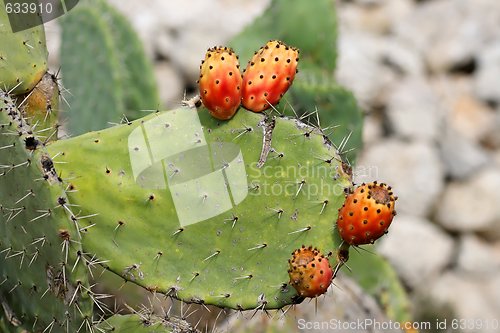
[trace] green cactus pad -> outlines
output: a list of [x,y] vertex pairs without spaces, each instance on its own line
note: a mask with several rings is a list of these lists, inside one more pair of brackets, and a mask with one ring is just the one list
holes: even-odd
[[344,198],[344,188],[351,186],[350,176],[344,173],[334,149],[318,131],[294,120],[276,118],[270,153],[262,168],[257,167],[263,144],[264,115],[241,111],[229,122],[216,122],[204,108],[199,113],[201,125],[193,109],[180,109],[156,114],[132,123],[51,144],[48,148],[51,154],[59,154],[61,164],[57,166],[75,192],[68,194],[70,202],[79,206],[84,215],[99,214],[85,222],[93,226],[82,237],[83,250],[106,260],[110,270],[148,289],[165,293],[188,302],[203,303],[238,309],[277,308],[299,301],[295,291],[288,284],[287,262],[293,250],[304,244],[316,246],[324,252],[334,251],[338,243],[334,242],[332,232],[338,209]]
[[[61,204],[65,199],[65,194],[55,175],[49,158],[43,152],[36,158],[28,148],[30,140],[36,140],[13,100],[6,93],[0,92],[0,301],[3,307],[2,315],[6,315],[2,324],[8,331],[17,332],[22,328],[39,332],[51,327],[53,332],[77,331],[85,318],[91,318],[92,305],[88,296],[87,274],[82,261],[75,265],[77,254],[81,249],[74,226]],[[42,175],[48,176],[46,181]]]
[[156,110],[159,106],[159,99],[151,66],[145,57],[143,50],[138,38],[129,25],[112,7],[100,0],[86,1],[63,17],[61,23],[63,32],[61,50],[61,57],[63,80],[65,86],[71,93],[67,98],[70,106],[68,113],[68,123],[69,131],[73,134],[79,134],[92,130],[96,130],[109,127],[109,123],[117,123],[125,116],[129,119],[135,119],[143,114],[140,110]]
[[231,40],[230,46],[239,53],[244,65],[251,57],[268,39],[279,39],[291,46],[297,47],[300,51],[301,61],[298,68],[309,67],[310,64],[332,73],[335,68],[337,53],[336,45],[337,29],[337,22],[334,2],[330,0],[316,0],[312,6],[308,1],[296,0],[273,0],[269,8],[257,19]]
[[40,17],[32,15],[28,18],[39,21],[38,26],[25,30],[19,32],[13,33],[11,28],[5,6],[4,0],[0,0],[0,88],[9,91],[13,94],[22,94],[31,90],[43,76],[47,69],[47,61],[48,53],[46,47],[44,28]]
[[[392,266],[383,258],[377,255],[371,255],[361,252],[359,253],[351,249],[350,257],[348,264],[352,272],[343,271],[359,283],[362,288],[376,299],[390,319],[400,322],[400,323],[412,321],[410,302],[402,284]],[[369,251],[375,250],[373,246],[364,246],[363,248]]]

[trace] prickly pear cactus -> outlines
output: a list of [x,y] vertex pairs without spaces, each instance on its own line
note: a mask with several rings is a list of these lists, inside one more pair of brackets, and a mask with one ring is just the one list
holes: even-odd
[[48,54],[45,42],[45,35],[41,20],[38,16],[30,16],[29,18],[35,20],[40,20],[38,26],[29,29],[14,33],[13,34],[5,8],[4,0],[0,0],[0,87],[14,94],[22,94],[31,90],[43,76],[47,69],[47,58]]
[[73,136],[92,130],[96,130],[109,127],[111,122],[119,122],[120,118],[136,119],[145,114],[139,110],[155,110],[159,108],[159,99],[156,84],[151,65],[145,57],[141,43],[126,20],[114,9],[103,0],[85,0],[76,8],[62,18],[61,23],[62,29],[61,62],[64,86],[72,93],[67,96],[70,107],[67,112],[68,118],[68,129]]
[[295,291],[288,286],[287,261],[292,251],[304,244],[313,244],[327,253],[339,246],[333,240],[333,224],[342,201],[345,188],[351,186],[350,176],[344,172],[335,149],[319,131],[294,120],[266,117],[248,112],[240,112],[230,122],[220,123],[209,116],[208,111],[185,108],[151,115],[136,122],[54,143],[48,147],[50,154],[58,156],[58,171],[68,178],[67,186],[75,190],[68,194],[69,202],[80,207],[82,215],[96,215],[82,223],[82,246],[87,251],[106,261],[110,270],[149,289],[165,293],[188,302],[211,304],[237,309],[276,308],[299,301]]
[[138,333],[196,333],[197,331],[189,326],[185,321],[177,320],[172,321],[169,319],[163,318],[150,314],[136,313],[138,314],[122,315],[115,314],[98,325],[98,329],[103,332]]
[[78,231],[63,204],[66,199],[63,188],[53,167],[53,162],[41,146],[36,149],[40,152],[35,158],[32,151],[34,142],[38,140],[11,98],[5,92],[0,92],[0,301],[4,310],[2,315],[5,331],[14,331],[23,329],[35,331],[74,332],[83,325],[92,323],[92,292],[88,284],[81,246],[78,240]]

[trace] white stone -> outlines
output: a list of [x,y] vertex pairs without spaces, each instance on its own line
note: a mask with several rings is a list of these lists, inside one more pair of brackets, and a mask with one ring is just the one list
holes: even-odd
[[396,135],[406,138],[425,140],[435,140],[439,134],[444,112],[441,107],[437,96],[425,79],[412,77],[408,79],[400,81],[389,94],[387,108],[387,115],[392,128]]
[[51,71],[56,71],[60,66],[60,55],[61,37],[62,39],[61,32],[61,28],[59,24],[58,20],[53,20],[44,24],[44,26],[46,37],[46,42],[48,53],[49,51],[48,58],[48,66]]
[[359,183],[377,180],[388,183],[394,188],[395,195],[400,196],[395,206],[398,213],[420,216],[428,216],[443,188],[444,174],[437,149],[429,143],[415,141],[407,142],[394,139],[385,139],[368,148],[361,154],[355,170],[355,182]]
[[199,77],[199,66],[208,48],[217,45],[223,45],[233,36],[242,30],[245,26],[249,24],[266,9],[271,0],[246,1],[242,0],[233,1],[217,0],[176,0],[174,1],[161,1],[162,11],[165,15],[162,19],[162,25],[156,33],[155,47],[158,53],[169,59],[182,70],[185,76],[193,82]]
[[477,96],[486,101],[493,101],[499,103],[500,99],[499,79],[500,75],[500,37],[496,42],[483,50],[478,59],[478,71],[475,77],[475,92]]
[[476,274],[491,274],[500,271],[500,246],[491,245],[474,234],[469,234],[461,237],[458,249],[459,250],[457,264],[459,269],[465,272]]
[[372,113],[365,115],[363,126],[362,137],[362,141],[365,148],[370,146],[374,144],[383,137],[382,118]]
[[444,71],[472,60],[484,47],[492,42],[499,35],[498,22],[500,22],[500,7],[496,0],[439,0],[425,2],[419,6],[404,20],[400,20],[395,28],[396,35],[414,45],[426,58],[428,64],[432,71],[437,72]]
[[355,3],[338,3],[337,10],[341,28],[351,30],[356,30],[379,34],[387,34],[391,29],[395,21],[403,19],[413,11],[415,5],[412,0],[400,0],[396,1],[390,0],[362,0]]
[[451,237],[444,232],[437,226],[425,219],[408,215],[397,214],[394,219],[390,227],[388,235],[381,238],[377,243],[377,252],[386,257],[392,263],[399,274],[410,287],[416,287],[427,284],[432,278],[437,277],[440,273],[451,261],[454,248],[454,243]]
[[[484,284],[489,280],[483,279],[479,276],[470,277],[466,275],[452,272],[447,272],[440,277],[435,283],[425,286],[421,292],[429,297],[434,303],[451,307],[455,318],[467,320],[481,320],[490,322],[494,319],[498,319],[498,309],[494,309],[494,303],[488,300],[488,294]],[[498,332],[498,329],[486,329],[486,325],[479,329],[465,329],[460,331],[465,333],[474,332],[480,332],[489,333]],[[451,317],[448,321],[449,328],[451,325]]]
[[362,108],[367,109],[372,105],[383,104],[385,97],[386,88],[394,82],[395,76],[391,71],[380,66],[381,43],[383,43],[383,39],[376,36],[363,33],[355,33],[347,31],[341,31],[339,36],[338,45],[338,55],[336,75],[337,81],[341,84],[352,89]]
[[484,148],[482,148],[479,144],[464,136],[460,133],[450,128],[446,128],[440,142],[441,155],[448,175],[454,178],[460,179],[465,178],[474,173],[476,173],[490,161],[490,157]]
[[159,92],[160,98],[161,103],[163,108],[167,108],[178,107],[183,98],[184,83],[182,79],[179,74],[172,65],[167,62],[156,62],[154,70]]
[[445,189],[441,203],[439,204],[436,217],[439,222],[446,228],[450,230],[463,232],[472,231],[484,231],[492,229],[498,229],[500,225],[500,185],[500,168],[491,167],[476,174],[468,180],[461,182],[451,182]]
[[474,94],[474,84],[473,77],[467,76],[449,76],[441,75],[436,78],[431,79],[432,86],[439,98],[442,105],[446,112],[446,124],[450,127],[457,131],[463,136],[477,143],[479,142],[493,130],[496,129],[495,124],[495,112],[488,106],[477,98]]

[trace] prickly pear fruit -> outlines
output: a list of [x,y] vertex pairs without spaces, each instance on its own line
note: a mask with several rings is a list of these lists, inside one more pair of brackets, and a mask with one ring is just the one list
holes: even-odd
[[299,249],[295,250],[292,254],[292,259],[289,260],[289,271],[290,283],[302,297],[316,297],[325,293],[330,285],[333,278],[333,271],[327,258],[317,249],[310,246],[306,248],[304,245]]
[[241,91],[242,79],[239,67],[238,58],[232,49],[227,47],[216,47],[208,49],[200,67],[200,76],[198,81],[199,91],[203,105],[207,108],[212,116],[221,120],[226,120],[231,118],[236,112],[241,102]]
[[299,51],[295,48],[287,46],[282,41],[271,40],[257,52],[249,62],[244,72],[242,94],[242,105],[249,110],[256,112],[260,112],[266,110],[272,105],[276,105],[291,85],[295,77],[297,70]]
[[391,187],[383,183],[379,184],[375,181],[367,184],[364,183],[355,189],[354,192],[347,195],[345,202],[339,210],[337,224],[340,235],[345,242],[351,245],[360,245],[372,243],[386,233],[392,221],[394,215],[396,215],[395,208],[395,201],[398,199],[393,194]]

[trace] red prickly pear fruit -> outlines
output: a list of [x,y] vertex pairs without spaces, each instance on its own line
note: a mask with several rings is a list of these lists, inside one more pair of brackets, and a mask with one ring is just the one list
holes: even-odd
[[373,243],[387,232],[393,218],[396,214],[395,207],[395,201],[398,199],[393,194],[391,187],[383,183],[379,184],[375,181],[367,184],[364,183],[355,189],[352,193],[348,194],[343,205],[339,210],[337,225],[340,234],[343,240],[350,245],[360,245]]
[[220,120],[227,120],[234,116],[241,103],[241,95],[242,77],[239,68],[238,58],[232,49],[227,47],[216,47],[208,49],[200,67],[200,76],[198,81],[199,91],[202,103],[209,111],[212,116]]
[[244,72],[243,78],[242,99],[242,103],[245,108],[254,112],[261,112],[277,104],[289,88],[294,80],[299,59],[299,51],[295,48],[287,46],[282,41],[271,40],[257,52],[249,62]]
[[292,254],[292,257],[289,261],[289,271],[290,283],[296,290],[300,296],[313,298],[321,295],[325,293],[330,285],[333,278],[333,271],[327,258],[317,249],[310,246],[306,248],[304,245],[299,249],[295,250]]

